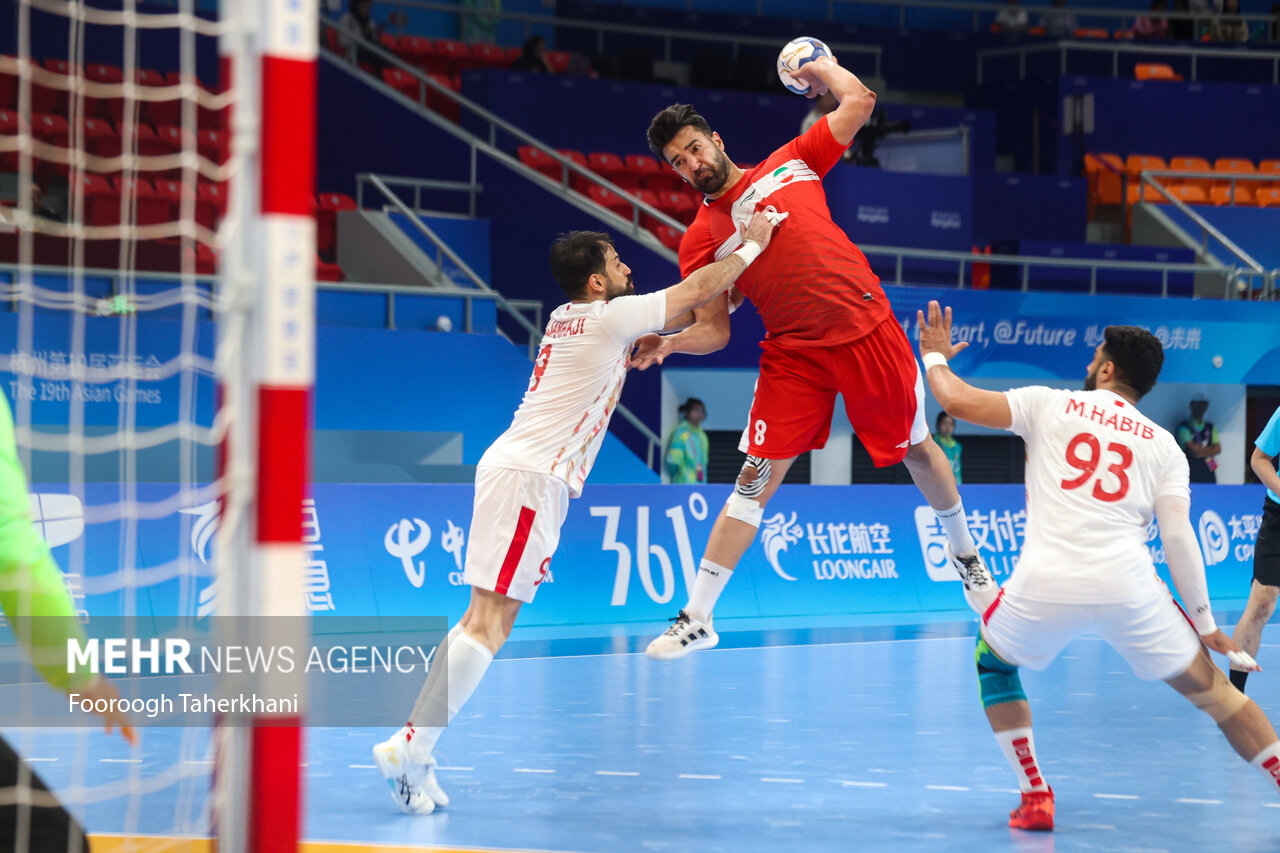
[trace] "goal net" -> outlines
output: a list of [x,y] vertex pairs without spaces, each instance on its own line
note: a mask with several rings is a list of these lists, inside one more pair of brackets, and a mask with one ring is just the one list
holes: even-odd
[[[315,0],[174,0],[0,0],[0,378],[14,418],[19,457],[30,481],[32,516],[58,564],[89,645],[95,637],[159,638],[248,632],[261,642],[305,641],[304,517],[309,399],[313,375]],[[69,840],[42,841],[39,808],[59,800],[93,838],[95,850],[208,849],[203,839],[216,838],[218,850],[293,850],[299,834],[300,727],[306,699],[292,708],[218,714],[216,725],[187,725],[180,709],[150,715],[140,697],[153,696],[165,680],[128,667],[117,681],[140,735],[135,746],[101,732],[101,722],[40,681],[8,625],[0,638],[0,733],[22,758],[16,784],[0,786],[0,808],[13,807],[18,850],[80,849]]]

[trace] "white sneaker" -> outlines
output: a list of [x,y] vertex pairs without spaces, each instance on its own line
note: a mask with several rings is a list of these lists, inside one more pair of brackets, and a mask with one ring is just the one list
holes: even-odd
[[680,658],[693,651],[712,648],[718,644],[718,634],[714,631],[710,617],[704,622],[683,609],[673,620],[673,625],[663,634],[651,642],[645,652],[649,658],[660,660],[672,660]]
[[425,764],[414,761],[408,754],[407,743],[403,733],[398,733],[391,738],[376,745],[372,750],[376,766],[387,782],[391,795],[402,812],[413,815],[430,814],[437,806],[442,808],[448,805],[449,800],[436,781],[434,770],[436,762],[433,756]]
[[964,597],[970,608],[980,615],[984,614],[999,594],[999,587],[979,553],[970,556],[956,557],[948,542],[945,546],[945,555],[960,577],[964,586]]

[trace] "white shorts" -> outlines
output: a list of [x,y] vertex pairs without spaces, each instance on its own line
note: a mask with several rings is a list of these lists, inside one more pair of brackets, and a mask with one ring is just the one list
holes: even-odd
[[550,565],[568,509],[569,497],[566,482],[554,476],[511,469],[482,466],[477,469],[473,514],[467,546],[464,575],[467,584],[527,603],[531,602]]
[[1126,603],[1089,605],[1030,601],[1002,592],[983,619],[982,634],[995,654],[1008,663],[1037,670],[1044,670],[1072,640],[1087,634],[1097,635],[1123,656],[1137,676],[1144,680],[1166,680],[1187,671],[1199,652],[1201,641],[1187,618],[1166,589],[1162,587],[1145,600]]

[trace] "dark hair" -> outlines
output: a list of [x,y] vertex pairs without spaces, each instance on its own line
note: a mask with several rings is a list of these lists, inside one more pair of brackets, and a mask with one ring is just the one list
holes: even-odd
[[560,288],[571,298],[578,298],[585,293],[588,279],[594,274],[603,274],[607,255],[606,248],[615,248],[612,236],[602,232],[572,231],[558,236],[550,247],[550,265],[552,274]]
[[1134,326],[1108,326],[1104,332],[1103,350],[1106,358],[1114,363],[1117,371],[1117,380],[1129,386],[1141,397],[1150,391],[1156,382],[1164,361],[1163,347],[1159,340],[1147,330]]
[[702,408],[705,414],[706,408],[702,400],[698,398],[690,397],[682,405],[678,407],[678,412],[683,415],[693,408],[698,407]]
[[667,161],[662,150],[684,127],[691,126],[701,132],[709,139],[713,132],[709,124],[690,104],[673,104],[656,114],[652,120],[647,133],[648,144],[652,152],[661,159]]
[[540,46],[545,48],[546,42],[545,36],[539,35],[534,35],[526,39],[522,46],[522,54],[526,57],[531,58],[535,56]]
[[954,423],[955,418],[945,411],[940,411],[937,416],[935,420],[935,428],[939,428],[944,417],[945,418],[951,418]]

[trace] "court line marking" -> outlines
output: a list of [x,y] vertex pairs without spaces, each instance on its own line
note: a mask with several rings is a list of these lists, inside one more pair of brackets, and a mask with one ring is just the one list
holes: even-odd
[[882,788],[887,787],[887,783],[879,782],[869,782],[859,781],[841,780],[842,787],[875,788]]
[[[819,643],[793,643],[774,645],[731,647],[719,647],[699,650],[699,654],[719,653],[741,651],[758,651],[767,649],[819,648],[929,642],[948,641],[962,641],[973,643],[975,638],[971,635],[948,637],[928,637],[898,638],[885,640],[847,641]],[[645,656],[645,651],[625,652],[604,651],[596,654],[549,655],[525,657],[497,657],[492,663],[524,661],[577,659],[616,656]]]
[[1178,798],[1175,802],[1189,804],[1218,805],[1223,805],[1224,801],[1216,799],[1182,798]]
[[804,783],[805,779],[774,777],[761,777],[759,782],[766,783],[775,783],[798,784]]
[[[170,836],[114,833],[91,833],[88,837],[93,844],[94,851],[102,853],[138,853],[143,850],[149,853],[212,853],[215,849],[213,840],[207,837],[189,836]],[[572,853],[566,850],[554,851],[543,849],[482,847],[474,846],[461,847],[429,845],[384,844],[350,841],[305,840],[298,843],[298,853],[400,853]]]
[[723,776],[716,774],[689,774],[683,773],[678,775],[678,778],[700,780],[721,780]]
[[434,769],[437,771],[455,771],[459,772],[472,771],[476,768],[469,766],[438,766]]
[[121,763],[138,764],[142,763],[142,759],[138,758],[99,758],[100,763]]
[[350,769],[377,769],[375,765],[355,764],[351,764],[347,766]]
[[927,785],[924,787],[928,790],[949,791],[954,791],[967,792],[971,790],[971,787],[961,786],[939,785]]
[[595,771],[595,775],[602,776],[636,777],[640,775],[638,771],[621,771],[600,770]]
[[1120,794],[1096,793],[1093,796],[1100,799],[1135,800],[1141,799],[1138,795]]
[[25,757],[23,760],[29,763],[48,763],[57,762],[59,758],[39,757]]
[[553,768],[549,769],[541,768],[514,768],[512,772],[523,773],[556,774],[557,769]]

